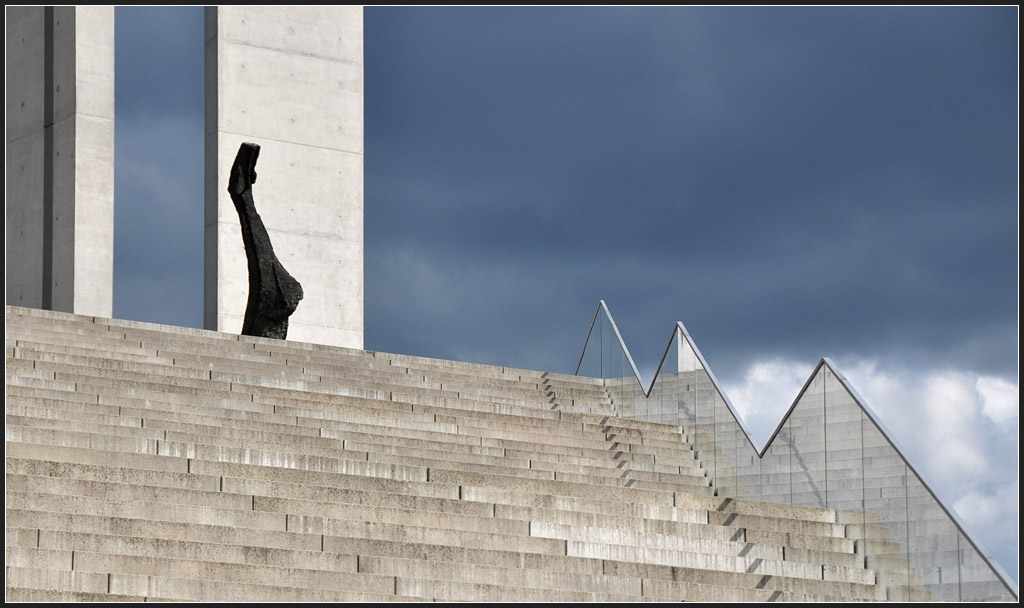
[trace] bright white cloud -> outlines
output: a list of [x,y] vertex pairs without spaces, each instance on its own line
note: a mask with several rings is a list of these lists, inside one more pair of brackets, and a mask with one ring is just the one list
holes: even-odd
[[[1016,571],[1019,542],[1018,447],[1019,402],[1017,384],[1006,379],[958,370],[914,371],[894,368],[872,360],[845,361],[838,367],[887,429],[901,450],[939,497],[957,512],[980,542],[992,552],[1007,571]],[[754,442],[761,446],[775,428],[814,367],[776,357],[752,363],[739,382],[726,383],[723,388],[756,437]]]
[[923,388],[915,401],[903,405],[919,412],[918,425],[919,433],[915,440],[928,460],[925,464],[930,471],[934,471],[944,483],[961,485],[988,469],[988,460],[985,453],[986,447],[980,426],[980,403],[975,386],[976,378],[964,372],[939,372],[930,374],[921,384]]
[[758,361],[749,366],[741,382],[734,384],[725,384],[722,388],[754,436],[754,443],[760,447],[770,436],[810,375],[815,366],[776,358],[763,361]]
[[1018,428],[1019,422],[1019,391],[1017,386],[1003,379],[990,376],[982,376],[977,379],[976,386],[978,392],[981,396],[983,414],[1007,431]]
[[995,523],[1019,520],[1019,480],[1014,483],[998,488],[995,492],[988,494],[977,491],[972,491],[956,501],[953,506],[966,525],[972,528],[990,526]]
[[956,500],[953,507],[970,533],[978,536],[984,545],[996,558],[1008,573],[1015,573],[1019,567],[1019,479],[998,487],[992,492],[987,493],[975,490]]

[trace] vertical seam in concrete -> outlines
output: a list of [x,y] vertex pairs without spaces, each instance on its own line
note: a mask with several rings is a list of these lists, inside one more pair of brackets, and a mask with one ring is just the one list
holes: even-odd
[[43,127],[44,137],[43,164],[43,232],[42,309],[52,309],[53,241],[52,225],[53,219],[53,153],[54,103],[53,94],[55,42],[54,37],[54,6],[44,7],[44,123]]
[[860,416],[861,444],[861,457],[860,462],[862,489],[861,508],[862,519],[861,524],[862,545],[861,549],[862,557],[861,563],[863,568],[867,569],[867,541],[866,493],[866,481],[864,443],[864,415],[862,412]]
[[958,600],[963,602],[962,587],[963,582],[962,579],[962,568],[961,570],[962,556],[960,542],[961,535],[958,530],[957,535],[957,571],[958,576],[957,578]]
[[789,476],[789,503],[793,505],[793,459],[794,445],[791,431],[792,427],[790,423],[790,432],[787,432],[787,437],[789,441],[789,464],[788,468]]
[[827,434],[828,436],[827,409],[827,393],[829,386],[829,378],[831,375],[834,379],[834,374],[826,370],[823,385],[822,406],[823,404],[823,429],[824,457],[824,493],[825,507],[829,508],[828,497],[828,472],[829,468]]
[[[906,557],[908,564],[910,560],[910,547],[911,549],[910,539],[909,496],[909,466],[904,459],[904,468],[905,520],[907,522],[906,531],[907,540],[906,547]],[[907,584],[907,601],[912,601],[911,582],[911,569],[908,567]]]

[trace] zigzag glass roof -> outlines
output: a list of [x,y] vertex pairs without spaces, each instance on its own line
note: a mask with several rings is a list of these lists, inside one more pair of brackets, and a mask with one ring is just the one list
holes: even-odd
[[830,360],[822,358],[767,443],[759,450],[682,323],[676,323],[654,377],[646,388],[605,302],[600,301],[576,373],[602,379],[619,416],[681,426],[719,496],[836,509],[837,522],[846,525],[846,537],[855,539],[856,552],[886,588],[890,601],[1019,601],[1017,585],[967,532],[952,510],[943,504],[906,459],[880,421]]

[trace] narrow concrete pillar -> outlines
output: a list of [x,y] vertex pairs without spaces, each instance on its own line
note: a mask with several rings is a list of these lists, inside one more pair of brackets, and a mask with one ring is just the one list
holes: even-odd
[[114,107],[114,9],[110,7],[7,7],[5,11],[6,31],[6,300],[6,304],[108,317],[112,316],[113,286]]
[[248,281],[246,260],[237,214],[226,191],[229,169],[241,143],[249,140],[262,146],[253,196],[281,263],[302,285],[306,295],[290,319],[288,339],[357,348],[363,347],[363,25],[361,7],[210,7],[206,9],[205,42],[206,103],[204,324],[206,328],[239,333],[247,300]]

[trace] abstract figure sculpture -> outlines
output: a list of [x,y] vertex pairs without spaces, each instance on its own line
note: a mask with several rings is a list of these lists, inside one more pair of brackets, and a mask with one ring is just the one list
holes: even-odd
[[249,293],[242,331],[243,335],[286,339],[289,316],[294,312],[303,296],[302,286],[286,270],[275,255],[268,233],[255,207],[251,189],[256,179],[255,167],[261,146],[253,143],[242,143],[231,169],[228,186],[228,191],[238,214],[248,264],[249,284]]

